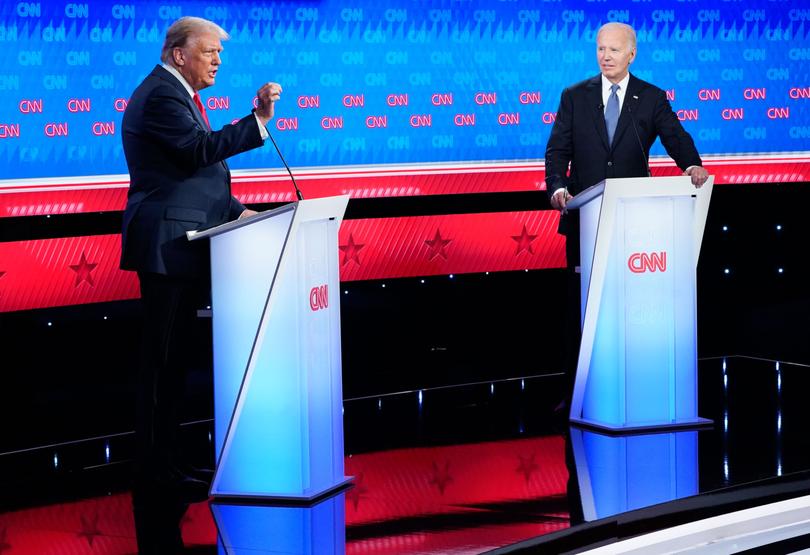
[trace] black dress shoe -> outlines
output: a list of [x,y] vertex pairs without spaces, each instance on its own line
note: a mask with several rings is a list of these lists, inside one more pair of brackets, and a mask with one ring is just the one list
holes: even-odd
[[189,503],[195,503],[208,500],[210,484],[204,481],[196,479],[188,475],[177,473],[173,480],[173,484],[170,488],[178,497],[181,501]]
[[162,472],[155,476],[142,477],[142,481],[140,487],[147,491],[153,491],[155,495],[167,497],[174,501],[185,503],[195,503],[205,501],[208,499],[209,484],[183,473],[176,469],[165,472]]
[[181,467],[181,472],[192,478],[206,483],[210,486],[213,480],[214,474],[215,473],[214,469],[196,467],[189,465],[185,465]]

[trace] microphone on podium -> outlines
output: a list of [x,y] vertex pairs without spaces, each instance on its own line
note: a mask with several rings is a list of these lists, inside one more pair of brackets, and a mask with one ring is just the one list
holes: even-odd
[[632,107],[628,106],[628,113],[630,117],[634,132],[637,139],[637,142],[640,148],[640,151],[646,167],[647,177],[651,177],[651,172],[648,159],[639,135],[636,124],[636,121],[632,111]]
[[279,148],[272,135],[268,130],[268,135],[277,153],[288,173],[290,177],[293,186],[295,190],[296,196],[299,201],[303,201],[304,199],[301,191],[297,185],[294,177],[288,165]]

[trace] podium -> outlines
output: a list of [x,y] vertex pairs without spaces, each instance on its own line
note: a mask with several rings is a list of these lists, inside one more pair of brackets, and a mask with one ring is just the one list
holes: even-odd
[[349,480],[344,476],[343,447],[338,232],[349,196],[304,200],[200,232],[188,232],[189,240],[210,238],[214,367],[215,448],[217,464],[210,491],[212,497],[310,501],[345,486]]
[[700,189],[696,189],[688,176],[671,177],[608,179],[578,194],[567,205],[580,211],[582,336],[570,415],[572,422],[611,432],[682,428],[712,423],[697,416],[696,267],[713,185],[713,176]]

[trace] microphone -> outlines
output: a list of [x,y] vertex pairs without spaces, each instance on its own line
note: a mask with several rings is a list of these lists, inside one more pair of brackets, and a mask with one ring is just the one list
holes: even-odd
[[635,135],[644,161],[648,177],[651,177],[651,172],[648,159],[638,132],[635,119],[632,110],[633,109],[628,105],[628,113],[630,117]]
[[268,135],[277,153],[288,173],[290,177],[292,183],[295,190],[296,196],[299,201],[303,201],[304,199],[301,191],[297,185],[294,178],[293,174],[290,169],[277,144],[272,136],[268,130]]

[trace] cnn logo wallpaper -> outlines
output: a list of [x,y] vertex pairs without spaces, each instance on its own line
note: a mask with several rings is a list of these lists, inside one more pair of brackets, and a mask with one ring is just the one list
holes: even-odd
[[[637,76],[664,88],[676,112],[703,155],[793,153],[810,151],[809,8],[785,1],[652,1],[635,2],[569,1],[335,2],[250,3],[236,2],[6,2],[0,8],[0,151],[3,178],[29,178],[127,173],[120,141],[120,121],[130,93],[157,62],[166,28],[181,15],[196,15],[215,21],[230,33],[216,85],[202,92],[212,125],[217,128],[250,112],[256,88],[272,79],[285,88],[270,126],[291,165],[302,167],[467,161],[542,159],[563,87],[598,73],[594,45],[596,29],[608,20],[630,23],[638,32],[638,57],[631,69]],[[234,169],[278,167],[277,157],[271,149],[258,149],[232,159]],[[656,143],[651,155],[665,155],[661,145]]]

